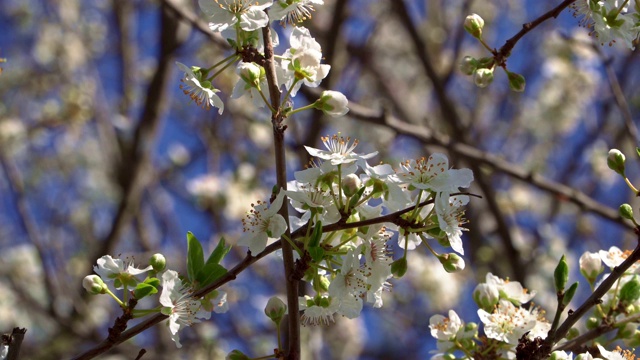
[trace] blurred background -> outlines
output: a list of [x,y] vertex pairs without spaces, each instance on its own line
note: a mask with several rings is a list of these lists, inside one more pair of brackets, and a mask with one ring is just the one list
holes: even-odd
[[[326,0],[305,24],[322,46],[325,62],[333,67],[321,87],[341,91],[350,98],[350,114],[332,120],[317,112],[302,112],[287,120],[289,179],[309,161],[303,145],[321,147],[319,136],[339,133],[359,139],[358,153],[379,152],[378,160],[393,164],[437,152],[447,153],[454,168],[472,168],[476,179],[471,190],[483,199],[472,198],[466,214],[468,231],[463,238],[467,268],[458,274],[446,274],[436,259],[420,250],[409,253],[409,274],[393,282],[381,309],[366,307],[359,319],[337,318],[332,326],[303,328],[304,359],[428,359],[436,344],[428,329],[430,316],[456,309],[465,321],[479,322],[470,292],[488,271],[520,282],[539,293],[533,300],[553,315],[555,303],[551,274],[561,255],[566,254],[572,270],[570,281],[580,280],[577,261],[583,251],[635,247],[635,235],[616,213],[622,201],[639,206],[622,180],[606,167],[606,152],[614,147],[627,154],[628,176],[640,182],[635,152],[640,105],[640,55],[621,44],[599,46],[568,9],[525,36],[515,47],[507,67],[528,79],[525,93],[510,92],[504,72],[497,70],[494,83],[486,89],[475,88],[472,78],[460,73],[457,65],[463,56],[483,57],[491,55],[461,28],[465,16],[476,12],[485,19],[484,38],[497,49],[527,23],[557,5],[559,1],[468,0],[420,1]],[[24,359],[69,359],[106,338],[107,329],[121,312],[107,296],[88,296],[81,286],[82,277],[91,273],[96,259],[105,254],[131,256],[144,265],[153,253],[162,252],[173,270],[185,271],[186,231],[192,231],[210,252],[223,235],[231,244],[240,237],[241,221],[253,201],[267,200],[275,180],[270,117],[246,99],[229,100],[236,76],[232,69],[215,79],[226,107],[223,114],[198,108],[179,89],[181,74],[174,62],[207,67],[230,55],[226,41],[210,33],[194,0],[27,0],[1,0],[0,5],[0,57],[7,59],[0,78],[0,332],[9,332],[15,326],[28,328],[22,351]],[[222,288],[228,292],[230,311],[181,332],[183,349],[176,349],[163,323],[104,354],[102,359],[133,359],[141,347],[149,351],[142,359],[221,359],[236,347],[255,357],[271,353],[276,346],[275,329],[262,312],[269,296],[285,294],[281,261],[272,254]],[[246,253],[246,247],[234,247],[223,263],[232,268]],[[318,93],[307,89],[294,99],[297,108],[315,100]],[[288,47],[287,35],[292,29],[273,24],[281,36],[280,54]],[[586,297],[586,285],[573,304]]]

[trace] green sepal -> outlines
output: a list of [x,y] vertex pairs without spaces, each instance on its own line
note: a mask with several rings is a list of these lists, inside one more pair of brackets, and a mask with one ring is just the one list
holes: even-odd
[[407,271],[408,267],[407,261],[405,257],[404,257],[394,261],[391,265],[391,273],[395,276],[393,277],[399,278],[403,277]]
[[360,200],[365,190],[365,187],[363,186],[350,198],[349,203],[349,209],[351,209],[355,208],[357,204]]
[[563,305],[566,306],[568,305],[574,296],[578,287],[579,283],[578,282],[574,282],[567,290],[564,295],[563,300]]
[[208,263],[199,271],[196,277],[197,288],[202,288],[212,283],[216,280],[225,275],[227,271],[224,267],[216,263]]
[[205,262],[204,257],[203,249],[199,241],[192,232],[187,232],[187,272],[189,280],[193,282],[197,279],[197,275],[204,267]]
[[146,283],[139,283],[134,290],[134,297],[138,300],[139,300],[147,296],[157,293],[158,291],[156,287],[150,284]]
[[207,260],[205,264],[206,265],[213,263],[215,264],[219,264],[222,260],[229,252],[231,248],[231,246],[226,246],[226,240],[222,237],[216,247],[211,254]]

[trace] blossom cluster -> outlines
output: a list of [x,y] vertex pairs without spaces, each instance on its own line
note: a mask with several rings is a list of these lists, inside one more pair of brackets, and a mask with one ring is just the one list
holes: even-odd
[[575,16],[580,18],[580,24],[591,31],[590,34],[595,37],[601,45],[607,44],[611,46],[618,40],[624,41],[625,45],[632,50],[635,49],[634,41],[640,36],[640,6],[637,1],[631,6],[630,1],[608,0],[578,0],[572,4]]
[[[202,256],[200,245],[192,234],[189,234],[189,244],[190,252],[188,262],[190,271],[188,277],[180,276],[177,271],[166,269],[166,261],[163,255],[159,254],[153,255],[148,266],[143,268],[136,267],[131,259],[121,259],[106,255],[98,259],[94,269],[95,274],[86,276],[81,284],[92,295],[106,294],[112,297],[124,311],[134,317],[139,317],[159,312],[167,316],[166,324],[177,347],[181,347],[178,332],[185,327],[211,317],[211,312],[222,313],[228,311],[227,296],[224,291],[213,291],[202,297],[194,297],[194,292],[200,288],[207,285],[227,271],[218,264],[228,249],[222,242],[212,254],[206,265],[197,255]],[[140,299],[159,293],[158,307],[151,309],[137,309],[136,305]],[[122,299],[111,290],[110,286],[117,290],[122,290]],[[142,274],[147,274],[143,280],[139,278]],[[199,266],[198,262],[202,263],[200,270],[196,271]]]
[[[464,262],[458,254],[464,254],[462,239],[464,207],[470,199],[467,195],[451,195],[463,187],[470,187],[474,174],[468,169],[450,169],[447,157],[437,152],[428,157],[403,162],[394,170],[389,164],[369,165],[367,161],[378,153],[361,154],[354,152],[359,141],[338,135],[322,137],[326,150],[306,147],[309,154],[316,158],[311,167],[295,173],[295,180],[288,183],[287,189],[278,193],[270,204],[263,202],[256,204],[244,222],[244,233],[237,244],[247,246],[252,253],[262,252],[270,239],[274,241],[284,236],[288,224],[278,212],[286,195],[300,216],[290,218],[292,230],[291,241],[304,268],[304,279],[312,283],[315,295],[300,298],[303,324],[328,324],[336,313],[353,319],[359,315],[366,301],[376,307],[382,307],[382,291],[390,286],[386,281],[394,275],[400,278],[406,270],[407,250],[413,250],[421,244],[438,258],[448,272],[458,271],[464,268]],[[403,257],[394,261],[391,255],[389,242],[397,232],[398,246],[406,250]],[[451,248],[455,253],[438,254],[430,242]]]
[[[454,310],[450,310],[448,316],[434,315],[430,320],[431,335],[437,340],[437,352],[431,359],[473,359],[476,355],[491,352],[496,359],[512,359],[516,357],[517,346],[525,340],[546,339],[551,329],[551,323],[545,319],[545,312],[532,305],[526,307],[522,305],[534,299],[535,292],[528,292],[519,282],[504,280],[488,272],[485,283],[478,284],[473,293],[473,298],[479,308],[477,314],[483,326],[484,336],[478,336],[478,325],[474,323],[465,323]],[[636,264],[630,267],[613,285],[601,299],[601,303],[595,309],[586,322],[586,331],[611,326],[617,331],[615,339],[620,340],[628,347],[637,347],[640,343],[640,279],[638,273],[640,266]],[[605,266],[612,270],[621,264],[632,253],[613,246],[608,251],[602,250],[596,253],[586,252],[580,257],[579,264],[581,273],[593,289],[611,274],[604,274],[599,281],[598,277],[605,271]],[[576,354],[576,359],[633,359],[632,351],[618,349],[608,352],[602,345],[609,345],[609,338],[597,336],[593,348],[599,349],[599,357],[587,352]],[[551,354],[551,359],[573,359],[574,354],[558,350]],[[573,329],[567,339],[576,338],[579,334],[577,329]]]
[[[234,49],[235,53],[209,68],[189,67],[181,63],[176,63],[184,75],[181,88],[196,104],[205,108],[216,107],[221,115],[224,109],[224,103],[217,94],[220,90],[213,86],[212,81],[218,74],[232,64],[236,64],[236,72],[239,79],[232,91],[231,98],[249,97],[257,107],[268,107],[274,112],[264,92],[269,91],[266,72],[264,66],[264,43],[261,30],[272,22],[279,22],[284,25],[288,23],[295,25],[310,17],[315,6],[324,4],[322,0],[282,0],[234,1],[200,0],[199,4],[209,23],[209,28],[227,39]],[[286,104],[290,97],[294,97],[302,86],[317,87],[328,74],[332,66],[322,63],[322,50],[320,45],[310,34],[309,30],[302,26],[294,26],[289,38],[289,48],[276,57],[275,68],[278,90],[284,88],[287,92],[281,104]],[[317,101],[312,104],[299,109],[286,109],[285,116],[307,109],[316,108],[331,116],[342,116],[348,111],[346,97],[337,91],[325,91]],[[274,31],[272,41],[275,47],[279,42],[278,33]]]

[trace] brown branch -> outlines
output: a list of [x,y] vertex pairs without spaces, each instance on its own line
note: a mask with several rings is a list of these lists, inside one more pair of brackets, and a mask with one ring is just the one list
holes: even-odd
[[[107,351],[117,345],[125,341],[167,319],[167,316],[159,313],[151,317],[123,332],[117,337],[110,340],[108,339],[79,355],[73,358],[73,360],[86,360],[91,359]],[[269,254],[274,252],[281,247],[281,242],[276,242],[266,247],[264,251],[254,256],[249,253],[242,261],[217,280],[208,286],[192,294],[194,298],[199,298],[216,289],[230,281],[235,280],[238,275],[252,264]]]
[[[27,330],[26,328],[21,328],[15,327],[12,331],[11,335],[8,338],[8,344],[9,348],[7,353],[6,360],[15,360],[19,359],[19,357],[22,341],[23,343],[24,336]],[[3,336],[3,343],[5,342],[4,335]]]
[[549,346],[549,350],[555,344],[562,339],[581,317],[586,314],[589,309],[598,304],[601,303],[601,299],[606,293],[625,272],[627,270],[640,259],[640,228],[634,228],[635,232],[638,237],[638,244],[632,253],[618,266],[614,267],[610,275],[603,280],[602,282],[577,310],[570,312],[565,320],[560,326],[555,333],[551,334],[545,340],[545,344]]
[[[280,191],[286,190],[287,186],[286,159],[284,139],[284,133],[287,127],[282,123],[284,119],[280,109],[280,95],[275,68],[274,51],[271,39],[271,27],[266,25],[262,30],[264,45],[265,70],[268,84],[271,106],[275,111],[271,117],[273,128],[277,185]],[[286,354],[286,360],[300,360],[300,330],[299,297],[298,293],[299,285],[299,280],[293,276],[295,269],[292,246],[285,240],[282,244],[282,249],[287,297],[288,314],[287,318],[288,330],[288,350]],[[288,202],[285,197],[283,204],[278,212],[285,220],[288,225]],[[290,226],[288,226],[284,236],[290,236]]]
[[505,43],[494,55],[497,65],[502,66],[506,63],[506,59],[510,56],[512,50],[520,39],[529,32],[550,18],[555,18],[566,8],[577,0],[565,0],[555,8],[542,15],[533,21],[522,25],[522,29],[516,34],[505,42]]
[[[467,144],[472,142],[469,136],[470,132],[464,124],[452,100],[448,95],[444,83],[436,71],[428,51],[428,47],[422,39],[413,21],[404,1],[391,0],[392,5],[409,34],[424,71],[431,82],[434,92],[439,104],[442,119],[447,119],[446,124],[452,125],[452,134],[458,142]],[[525,268],[520,261],[521,257],[519,251],[514,245],[511,233],[497,200],[489,178],[482,172],[477,163],[469,162],[469,166],[475,175],[475,183],[486,196],[486,203],[496,222],[497,231],[508,260],[514,279],[521,282],[525,281]]]

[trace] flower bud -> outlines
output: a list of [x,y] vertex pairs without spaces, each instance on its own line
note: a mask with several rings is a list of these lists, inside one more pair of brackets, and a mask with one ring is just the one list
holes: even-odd
[[287,311],[287,306],[282,300],[275,296],[272,296],[268,301],[265,308],[265,313],[274,323],[279,324],[283,317]]
[[563,255],[560,260],[554,272],[554,281],[556,292],[560,292],[564,291],[564,289],[568,280],[569,270],[565,255]]
[[480,39],[482,36],[482,30],[484,26],[484,20],[480,16],[476,14],[471,15],[467,16],[464,22],[464,27],[466,31],[476,38]]
[[262,70],[261,72],[261,67],[256,64],[252,62],[248,63],[240,62],[238,66],[237,71],[241,79],[246,83],[252,87],[259,89],[260,87],[260,81]]
[[479,308],[483,309],[488,312],[493,310],[496,304],[498,304],[500,295],[497,287],[486,283],[481,283],[476,286],[473,292],[472,296]]
[[593,356],[589,353],[588,352],[580,354],[575,357],[575,360],[594,360]]
[[609,168],[619,174],[624,176],[625,168],[625,156],[619,150],[615,149],[611,149],[608,154],[607,160],[607,164]]
[[317,293],[327,292],[329,288],[330,283],[329,279],[324,276],[316,276],[314,279],[313,283],[313,287],[314,291],[319,292]]
[[239,350],[235,349],[237,350],[234,350],[227,355],[225,359],[228,360],[250,360],[250,358]]
[[513,91],[519,92],[523,92],[525,88],[526,84],[525,77],[519,74],[507,71],[509,86]]
[[157,253],[151,256],[150,262],[149,262],[153,269],[156,273],[160,272],[164,270],[166,266],[166,260],[163,254]]
[[570,355],[563,351],[555,351],[553,352],[552,352],[549,358],[551,360],[568,360],[573,358]]
[[633,214],[633,210],[631,206],[630,205],[625,203],[626,204],[622,204],[619,208],[619,213],[621,217],[629,220],[633,220],[634,218]]
[[97,275],[88,275],[83,279],[82,284],[86,291],[93,295],[102,294],[106,292],[107,287],[103,280]]
[[347,197],[350,197],[354,195],[360,188],[362,184],[362,182],[359,177],[355,174],[350,174],[346,176],[345,176],[343,180],[342,187],[344,192]]
[[408,268],[407,259],[404,257],[394,261],[391,265],[391,273],[395,276],[393,277],[399,278],[403,277],[406,272]]
[[567,340],[571,340],[579,336],[580,335],[580,331],[576,328],[574,327],[570,329],[565,337]]
[[475,71],[474,76],[474,82],[477,86],[482,88],[486,87],[490,84],[492,83],[494,75],[493,73],[494,73],[493,69],[485,68],[480,68]]
[[473,75],[475,71],[477,68],[477,60],[474,58],[470,56],[465,56],[460,62],[459,67],[461,72],[465,74],[466,75]]
[[580,258],[579,261],[580,271],[583,276],[592,284],[594,283],[598,275],[604,271],[604,266],[603,266],[601,258],[598,253],[585,252]]
[[334,117],[345,115],[349,110],[347,106],[348,105],[348,101],[345,95],[337,91],[325,90],[322,94],[320,98],[313,104],[315,108],[323,111],[327,115]]
[[587,330],[592,330],[596,328],[600,325],[600,321],[598,318],[594,317],[589,317],[586,322],[585,327],[586,325]]
[[450,253],[444,254],[438,256],[439,260],[443,266],[444,270],[450,273],[459,272],[465,268],[465,263],[463,258],[454,253]]

